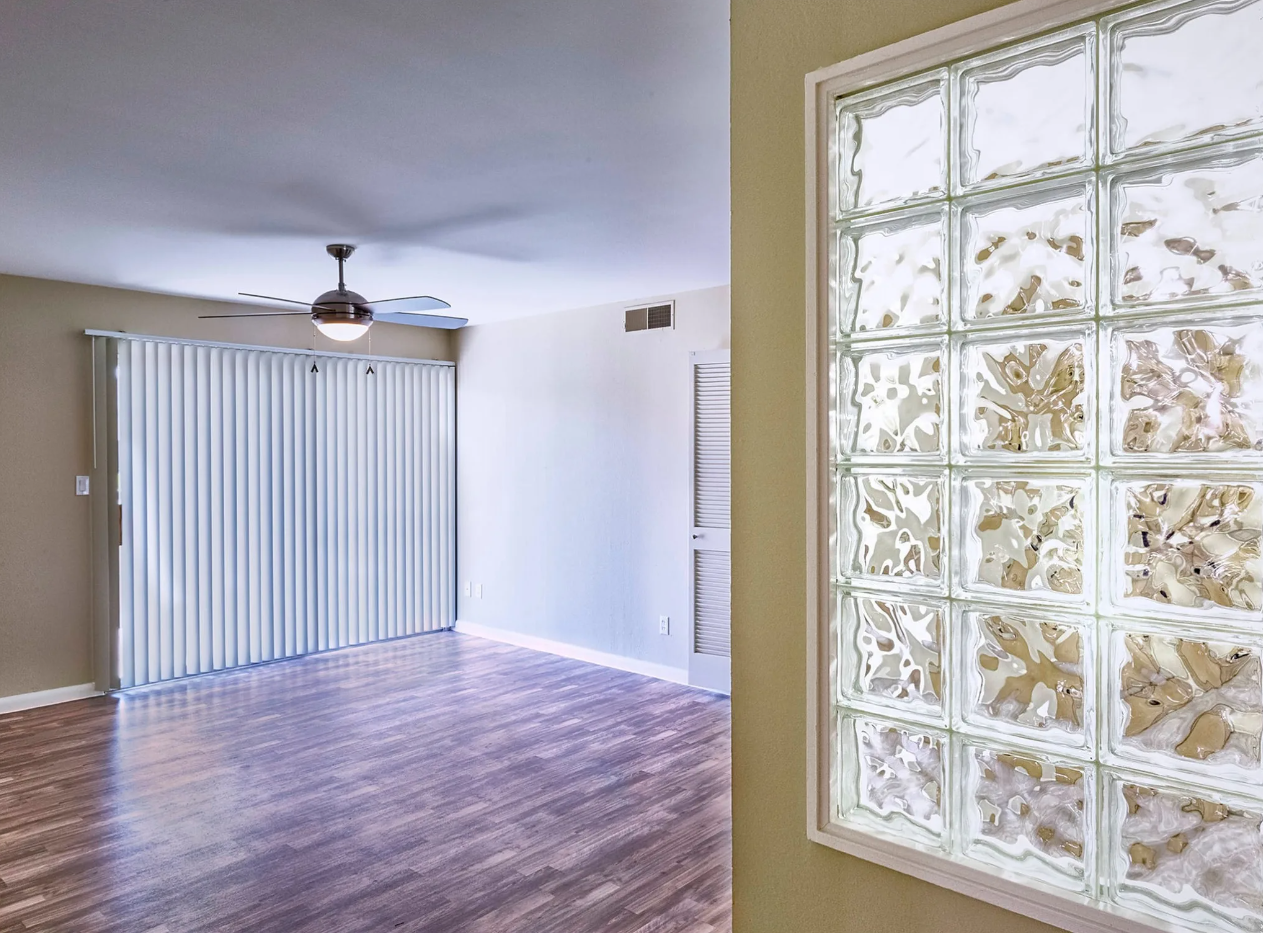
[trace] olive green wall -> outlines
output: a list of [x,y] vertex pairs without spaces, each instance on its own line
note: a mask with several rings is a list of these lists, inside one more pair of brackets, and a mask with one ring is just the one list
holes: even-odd
[[733,705],[734,933],[1034,933],[1050,927],[813,844],[806,838],[805,403],[805,340],[804,74],[998,6],[985,0],[732,0],[732,315],[733,379]]
[[[82,331],[97,329],[248,344],[345,352],[369,352],[368,339],[342,345],[318,336],[306,318],[258,318],[247,322],[198,320],[198,315],[248,312],[250,307],[52,281],[0,275],[0,698],[92,682],[91,664],[89,498],[74,496],[74,477],[92,472],[91,341]],[[377,355],[452,360],[448,332],[399,325],[374,325],[371,349]]]

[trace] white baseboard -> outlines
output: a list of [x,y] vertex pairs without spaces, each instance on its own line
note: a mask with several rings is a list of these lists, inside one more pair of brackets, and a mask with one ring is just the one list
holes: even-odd
[[688,685],[688,669],[645,661],[572,645],[562,642],[519,633],[480,624],[458,620],[455,624],[456,632],[611,668],[643,675],[678,684]]
[[97,689],[94,683],[83,684],[5,697],[0,697],[0,714],[25,710],[46,706],[102,695],[101,691]]

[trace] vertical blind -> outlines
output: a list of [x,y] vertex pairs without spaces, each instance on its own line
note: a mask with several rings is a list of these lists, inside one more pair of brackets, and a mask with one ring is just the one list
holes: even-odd
[[113,338],[116,342],[117,454],[121,515],[117,673],[121,688],[453,626],[454,618],[455,373],[452,365],[317,356],[274,351]]

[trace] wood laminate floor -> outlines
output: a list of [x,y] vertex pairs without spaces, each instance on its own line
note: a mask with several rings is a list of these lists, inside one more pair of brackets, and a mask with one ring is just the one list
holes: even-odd
[[51,931],[74,933],[356,933],[712,933],[731,929],[728,701],[680,686],[452,633],[441,633],[179,682],[125,694],[0,716],[0,933]]

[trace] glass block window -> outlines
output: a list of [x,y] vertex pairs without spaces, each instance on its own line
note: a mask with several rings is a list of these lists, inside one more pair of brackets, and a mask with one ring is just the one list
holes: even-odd
[[883,85],[829,98],[824,255],[829,263],[829,646],[819,673],[829,698],[827,779],[819,784],[823,807],[838,825],[896,842],[1166,929],[1263,932],[1263,139],[1263,0],[1135,5]]

